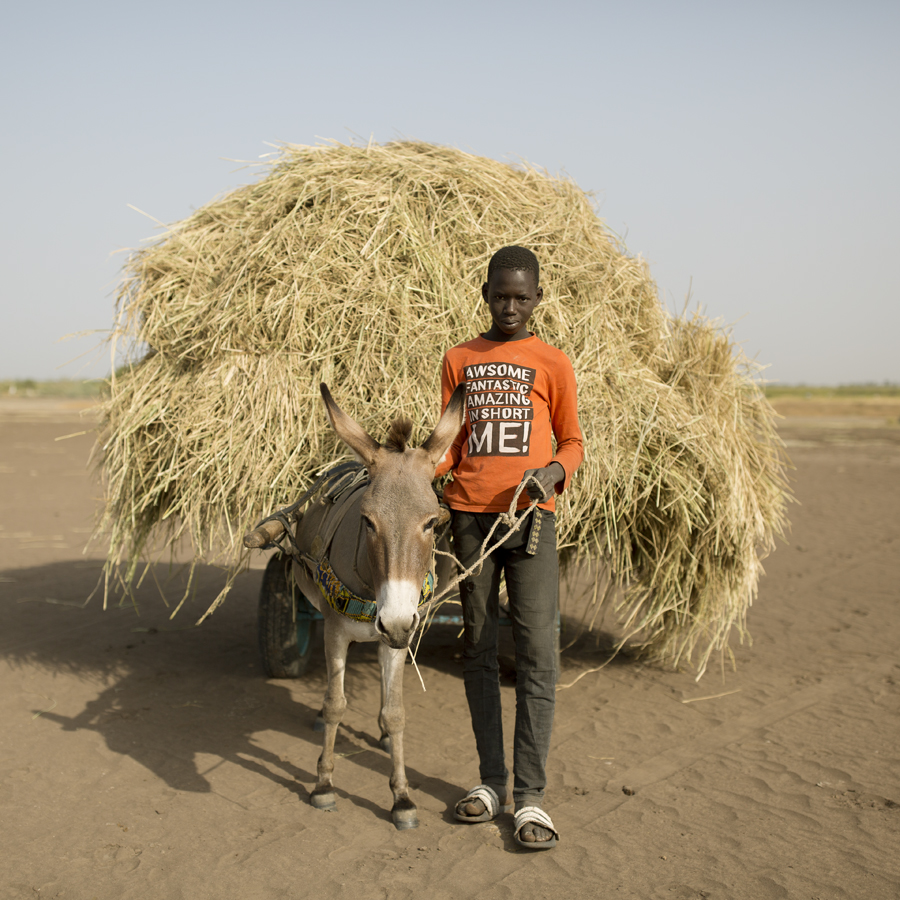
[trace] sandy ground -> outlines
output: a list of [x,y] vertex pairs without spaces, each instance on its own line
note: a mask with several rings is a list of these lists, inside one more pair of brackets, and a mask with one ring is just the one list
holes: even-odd
[[[73,405],[3,401],[0,405],[0,651],[0,775],[0,898],[354,898],[474,897],[485,898],[900,898],[900,629],[900,433],[894,413],[788,415],[783,430],[796,465],[792,539],[771,557],[750,619],[753,647],[734,645],[738,671],[711,671],[702,679],[622,659],[560,691],[546,803],[563,837],[555,851],[538,854],[516,850],[510,816],[477,826],[455,823],[449,810],[462,791],[478,781],[460,674],[455,628],[430,632],[419,657],[428,693],[406,669],[407,759],[421,824],[415,831],[397,832],[389,819],[388,759],[377,747],[378,665],[373,647],[353,647],[348,678],[350,705],[338,741],[338,811],[324,814],[307,804],[320,744],[312,726],[325,681],[320,659],[301,681],[265,680],[256,651],[255,609],[260,572],[243,575],[227,604],[199,629],[190,624],[215,593],[222,573],[207,568],[190,607],[170,622],[155,581],[177,601],[181,575],[155,566],[140,591],[140,612],[83,603],[99,578],[101,548],[82,554],[100,489],[84,471],[92,437],[55,438],[85,429]],[[607,641],[584,638],[564,655],[563,684],[605,660]],[[502,683],[511,734],[514,682]]]

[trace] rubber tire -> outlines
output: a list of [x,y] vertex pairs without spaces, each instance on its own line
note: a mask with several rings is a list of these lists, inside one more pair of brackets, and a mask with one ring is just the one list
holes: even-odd
[[[315,610],[289,578],[291,558],[276,552],[269,561],[265,570],[260,591],[258,610],[258,639],[263,669],[268,678],[298,678],[304,674],[312,654],[316,631]],[[296,599],[296,619],[293,607]]]

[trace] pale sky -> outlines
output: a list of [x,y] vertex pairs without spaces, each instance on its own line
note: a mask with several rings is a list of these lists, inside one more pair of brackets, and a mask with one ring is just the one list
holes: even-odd
[[217,195],[255,177],[228,160],[255,160],[272,149],[266,142],[411,138],[449,145],[494,159],[525,159],[554,172],[564,172],[597,198],[600,214],[649,263],[665,304],[679,310],[688,291],[707,314],[733,324],[735,336],[774,381],[817,384],[900,380],[900,282],[896,249],[900,240],[900,2],[755,2],[751,4],[655,2],[458,3],[362,2],[89,2],[20,3],[5,12],[0,45],[3,114],[2,325],[0,332],[0,378],[76,378],[107,374],[109,358],[62,365],[95,345],[97,337],[58,344],[64,333],[110,328],[122,250],[155,235],[154,222],[128,208],[129,203],[163,222],[176,222]]

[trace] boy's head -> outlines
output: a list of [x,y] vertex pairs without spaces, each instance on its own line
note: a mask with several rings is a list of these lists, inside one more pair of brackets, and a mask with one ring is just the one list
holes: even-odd
[[489,340],[500,341],[518,340],[530,336],[526,326],[535,308],[540,302],[544,293],[539,283],[540,268],[536,256],[524,247],[509,246],[500,249],[491,258],[488,268],[488,280],[482,285],[482,295],[489,308],[493,324],[486,336]]
[[487,279],[489,283],[492,275],[498,270],[503,269],[530,271],[533,275],[536,288],[540,283],[540,268],[538,260],[534,253],[526,248],[514,245],[504,247],[494,253],[489,262]]

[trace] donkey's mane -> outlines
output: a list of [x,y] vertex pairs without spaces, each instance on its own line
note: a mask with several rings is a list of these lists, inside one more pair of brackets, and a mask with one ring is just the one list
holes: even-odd
[[391,423],[390,430],[384,445],[386,449],[395,452],[404,452],[407,448],[407,444],[411,436],[413,425],[411,419],[407,416],[403,415],[396,418]]

